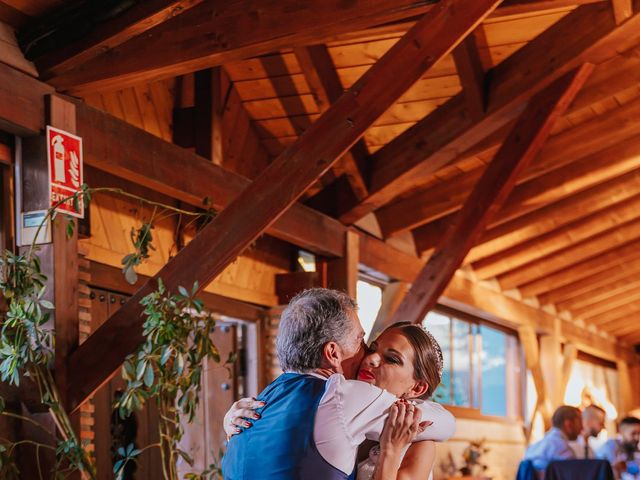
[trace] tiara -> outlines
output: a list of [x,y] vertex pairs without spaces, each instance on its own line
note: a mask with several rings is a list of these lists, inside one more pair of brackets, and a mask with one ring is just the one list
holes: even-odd
[[433,335],[425,326],[421,325],[422,329],[426,334],[436,351],[436,365],[440,382],[442,378],[444,367],[444,362],[443,353],[441,347],[439,343]]

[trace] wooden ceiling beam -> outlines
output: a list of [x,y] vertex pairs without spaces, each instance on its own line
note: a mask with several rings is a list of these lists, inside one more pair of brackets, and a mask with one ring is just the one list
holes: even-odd
[[[537,159],[527,169],[518,180],[518,184],[525,184],[541,176],[575,162],[606,148],[616,145],[634,135],[640,135],[640,125],[635,120],[640,114],[640,99],[630,102],[602,117],[597,116],[590,120],[550,138]],[[404,230],[413,229],[436,219],[453,213],[460,209],[469,191],[468,185],[474,183],[481,175],[483,167],[462,174],[452,180],[440,183],[379,209],[377,215],[382,231],[386,237]]]
[[113,89],[150,80],[175,76],[300,45],[323,43],[335,35],[424,14],[432,8],[430,1],[418,2],[411,0],[358,0],[346,3],[340,0],[307,3],[303,8],[297,0],[261,1],[232,0],[225,2],[205,2],[174,18],[168,20],[147,31],[145,35],[133,38],[72,69],[50,78],[50,83],[59,89],[75,93]]
[[471,251],[466,261],[473,262],[486,258],[506,249],[563,228],[567,225],[624,203],[637,195],[640,190],[640,170],[633,170],[628,173],[575,193],[570,196],[507,222],[498,225],[486,231],[479,245]]
[[459,215],[441,240],[434,253],[413,283],[411,288],[393,316],[394,321],[409,321],[413,323],[420,323],[428,311],[435,306],[440,296],[489,220],[499,210],[511,191],[519,174],[535,157],[541,149],[557,119],[562,115],[593,69],[592,65],[586,64],[562,77],[545,89],[534,96],[509,135],[473,190]]
[[[370,194],[365,202],[348,209],[353,217],[360,217],[388,203],[399,195],[417,187],[439,169],[453,161],[460,154],[515,118],[522,109],[525,102],[535,93],[563,74],[585,61],[598,64],[614,56],[617,51],[624,50],[640,43],[640,15],[636,14],[620,26],[616,26],[607,3],[581,6],[566,16],[490,71],[491,80],[488,93],[489,103],[482,121],[474,121],[468,111],[463,93],[457,95],[381,149],[372,156],[371,182],[369,186]],[[577,37],[575,31],[585,32]],[[576,41],[567,42],[568,37]]]
[[619,279],[613,279],[606,283],[604,283],[572,298],[560,302],[554,303],[559,310],[567,310],[578,313],[582,310],[591,306],[607,300],[610,296],[640,288],[640,280],[635,272],[626,272],[626,275]]
[[[606,328],[606,325],[610,325],[614,322],[622,318],[631,316],[640,312],[640,302],[636,302],[634,303],[629,303],[621,305],[603,312],[598,316],[593,316],[588,319],[589,322],[599,328]],[[635,325],[630,325],[636,329],[640,329],[640,325],[636,323]]]
[[625,291],[611,292],[609,297],[600,301],[578,309],[571,310],[572,317],[575,319],[581,319],[585,321],[591,322],[594,317],[607,316],[608,313],[619,307],[625,306],[632,303],[640,300],[640,288],[636,285],[632,284],[632,288],[627,288]]
[[640,242],[635,241],[621,246],[616,249],[572,265],[571,269],[564,269],[537,279],[518,287],[523,297],[529,297],[541,294],[575,282],[586,277],[597,274],[611,268],[617,267],[622,268],[626,262],[637,259],[640,255]]
[[501,251],[483,259],[472,263],[473,272],[481,279],[487,279],[497,276],[553,254],[561,250],[605,232],[613,228],[627,223],[637,219],[640,211],[640,193],[624,202],[617,204],[543,235],[534,238],[510,248],[505,248]]
[[617,24],[621,24],[631,17],[633,13],[633,0],[611,0],[614,16]]
[[462,87],[463,93],[467,101],[468,110],[474,120],[481,120],[486,108],[485,85],[485,75],[475,35],[473,34],[465,38],[453,51],[453,56],[457,71]]
[[443,57],[498,4],[500,0],[481,0],[470,5],[464,0],[445,0],[432,9],[307,130],[301,138],[284,152],[226,208],[215,218],[187,245],[76,350],[69,359],[69,365],[83,365],[83,369],[75,368],[70,379],[69,397],[72,407],[78,407],[116,370],[127,355],[133,352],[143,339],[140,299],[155,290],[160,277],[169,291],[176,291],[179,285],[189,286],[197,281],[200,289],[206,286],[248,246],[273,223],[345,152],[360,138],[371,124],[432,66]]
[[640,237],[640,217],[632,221],[606,231],[589,239],[572,244],[571,246],[557,252],[514,269],[497,276],[498,281],[503,289],[511,289],[545,277],[560,270],[569,269],[574,265],[587,259],[595,257],[607,252],[614,251],[620,246],[636,240]]
[[113,49],[135,37],[141,35],[171,18],[177,16],[202,3],[204,0],[149,0],[134,5],[122,14],[110,20],[100,24],[80,39],[69,44],[53,50],[34,60],[43,78],[48,78],[77,67],[109,50]]
[[[314,45],[307,47],[300,47],[294,48],[294,53],[310,88],[312,94],[320,113],[326,111],[342,94],[344,90],[326,45]],[[359,139],[357,143],[340,159],[332,169],[336,177],[345,176],[354,195],[359,200],[365,198],[368,193],[366,182],[366,166],[365,162],[368,155],[368,149],[363,139]]]
[[634,257],[627,258],[623,265],[614,264],[608,268],[588,276],[579,278],[572,282],[537,296],[541,304],[556,304],[560,310],[564,308],[562,302],[567,302],[582,295],[590,295],[596,292],[607,292],[607,289],[611,282],[616,282],[621,280],[626,282],[633,278],[637,278],[637,272],[640,267],[640,252]]

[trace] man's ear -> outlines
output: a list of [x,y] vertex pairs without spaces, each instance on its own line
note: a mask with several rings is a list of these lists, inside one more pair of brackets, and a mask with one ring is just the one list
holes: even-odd
[[425,394],[429,387],[428,383],[420,380],[415,383],[411,389],[407,394],[407,398],[418,398]]
[[335,342],[327,342],[323,348],[323,363],[326,363],[326,365],[322,365],[335,370],[340,371],[342,359],[342,353],[337,343]]

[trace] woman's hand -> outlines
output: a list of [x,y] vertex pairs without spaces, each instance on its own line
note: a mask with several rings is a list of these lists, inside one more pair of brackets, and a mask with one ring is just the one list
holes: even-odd
[[422,412],[412,404],[404,400],[400,400],[390,407],[390,411],[380,438],[380,454],[374,475],[374,480],[397,480],[405,447],[414,440],[416,436],[425,426],[420,424]]
[[400,454],[407,445],[413,441],[416,436],[420,431],[421,410],[405,400],[401,399],[392,406],[380,438],[380,444],[381,452],[386,452],[392,454]]
[[249,428],[252,424],[247,420],[251,419],[256,420],[260,418],[260,414],[254,411],[264,406],[266,402],[258,401],[253,397],[241,399],[232,404],[231,408],[227,412],[224,417],[223,423],[224,429],[228,439],[241,432],[240,427]]

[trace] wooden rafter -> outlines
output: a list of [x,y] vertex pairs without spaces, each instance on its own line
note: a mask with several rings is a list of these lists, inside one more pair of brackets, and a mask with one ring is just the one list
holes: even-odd
[[[617,308],[640,300],[640,290],[637,284],[630,284],[632,288],[628,288],[622,291],[615,292],[611,290],[609,297],[600,301],[581,308],[575,308],[571,310],[573,318],[580,319],[590,322],[596,317],[600,317]],[[599,324],[596,321],[591,323]]]
[[175,76],[219,65],[228,62],[257,56],[297,45],[322,43],[334,35],[407,18],[425,13],[431,8],[428,1],[419,3],[409,0],[359,0],[346,4],[339,0],[312,2],[303,10],[296,0],[262,1],[232,0],[222,5],[216,2],[205,2],[176,17],[172,18],[149,30],[144,36],[132,39],[111,49],[75,68],[51,78],[50,82],[58,88],[75,92],[111,89],[164,77]]
[[484,114],[486,106],[485,89],[485,74],[482,63],[476,40],[475,35],[470,35],[453,51],[453,55],[456,67],[461,83],[464,95],[467,101],[467,107],[470,114],[475,120],[480,120]]
[[35,60],[40,72],[47,78],[76,67],[117,46],[122,44],[136,36],[140,35],[164,22],[169,18],[179,15],[200,4],[204,0],[151,0],[136,4],[123,14],[99,25],[88,34],[77,41],[52,51],[45,56]]
[[640,238],[640,217],[632,221],[611,229],[584,241],[571,244],[571,246],[557,252],[504,273],[497,277],[502,289],[512,289],[565,269],[569,269],[574,265],[590,258],[596,257],[615,250],[620,245],[635,241]]
[[[604,62],[618,51],[635,46],[640,40],[640,15],[636,14],[620,26],[616,26],[607,3],[580,6],[489,72],[491,79],[488,95],[489,100],[486,113],[481,121],[473,121],[467,110],[463,94],[457,95],[374,154],[371,174],[370,195],[364,202],[349,209],[354,217],[359,217],[380,207],[407,190],[414,189],[431,174],[454,160],[460,152],[466,150],[513,119],[518,113],[527,99],[557,77],[585,61],[597,64]],[[578,38],[575,31],[586,32]],[[573,38],[576,42],[566,42],[566,38]],[[554,56],[547,55],[553,49]]]
[[628,200],[610,207],[544,235],[534,237],[527,241],[501,251],[471,264],[476,275],[483,279],[494,277],[560,251],[576,243],[580,242],[637,219],[640,208],[640,195],[636,195]]
[[[640,280],[633,275],[634,272],[623,271],[622,274],[609,279],[605,283],[601,281],[592,283],[588,286],[582,283],[582,292],[560,301],[555,302],[558,309],[573,310],[584,308],[607,299],[611,295],[613,295],[640,287]],[[636,262],[632,268],[636,269],[640,266],[640,262]]]
[[557,288],[565,286],[595,274],[603,272],[611,268],[618,267],[623,267],[625,263],[631,260],[636,260],[640,255],[640,242],[631,242],[613,250],[573,265],[570,269],[561,270],[537,279],[518,287],[524,297],[528,297],[552,291]]
[[520,172],[532,161],[541,149],[558,117],[562,115],[593,69],[592,65],[586,64],[562,77],[545,89],[534,96],[495,157],[470,195],[464,207],[455,221],[449,228],[426,265],[416,279],[407,295],[394,315],[394,319],[410,321],[414,323],[421,322],[425,315],[436,303],[452,277],[492,216],[498,211],[510,193]]
[[[344,90],[336,71],[328,50],[325,45],[315,45],[307,47],[298,47],[293,50],[321,114],[342,95]],[[366,185],[365,161],[369,151],[361,138],[354,147],[341,158],[332,169],[336,177],[345,176],[355,197],[359,199],[365,198],[368,193]]]
[[156,288],[158,279],[162,278],[169,291],[175,291],[179,285],[190,285],[197,281],[201,289],[220,273],[236,256],[262,233],[296,201],[298,197],[346,151],[351,147],[371,124],[380,115],[429,68],[444,56],[498,4],[500,0],[483,0],[461,9],[461,0],[450,0],[439,3],[400,40],[306,131],[305,135],[279,157],[183,249],[87,340],[69,359],[70,365],[84,365],[83,369],[74,369],[69,394],[71,404],[76,408],[115,371],[124,359],[142,340],[141,299]]
[[[558,203],[584,191],[605,183],[613,182],[617,179],[629,181],[628,175],[632,175],[640,166],[640,137],[636,136],[582,158],[579,162],[569,164],[532,181],[520,185],[514,189],[509,204],[505,206],[490,226],[485,241],[496,239],[502,234],[512,233],[511,228],[525,228],[524,222],[529,214],[541,214],[553,209]],[[420,245],[426,249],[437,234],[438,225],[444,224],[456,215],[451,214],[439,219],[439,223],[433,229],[428,223],[419,229],[421,236]],[[625,194],[615,194],[610,192],[611,198],[625,198]],[[627,192],[626,198],[628,198],[632,192]],[[482,251],[484,247],[480,246],[478,250]],[[553,226],[547,228],[557,228]]]
[[[539,158],[526,169],[519,179],[518,184],[527,184],[542,176],[548,174],[547,178],[559,179],[558,169],[570,164],[577,164],[579,160],[583,171],[589,169],[592,163],[586,160],[596,158],[595,152],[601,151],[604,156],[606,147],[611,147],[609,154],[615,158],[615,151],[625,152],[621,145],[632,142],[634,147],[640,142],[629,139],[640,134],[640,126],[633,120],[640,115],[640,98],[607,113],[604,118],[596,117],[550,138]],[[482,167],[463,174],[450,181],[439,184],[379,209],[377,215],[384,234],[388,236],[403,230],[412,229],[446,215],[451,215],[460,209],[469,191],[469,186],[476,182],[482,173]],[[513,211],[517,210],[520,215],[527,213],[522,208],[522,203],[518,209],[511,207],[516,199],[512,198],[509,205]],[[522,192],[533,187],[518,187],[517,192]],[[499,218],[502,222],[506,218],[503,211]],[[573,171],[574,167],[567,167],[563,171]],[[522,194],[514,193],[514,197]],[[601,161],[610,161],[606,158]]]

